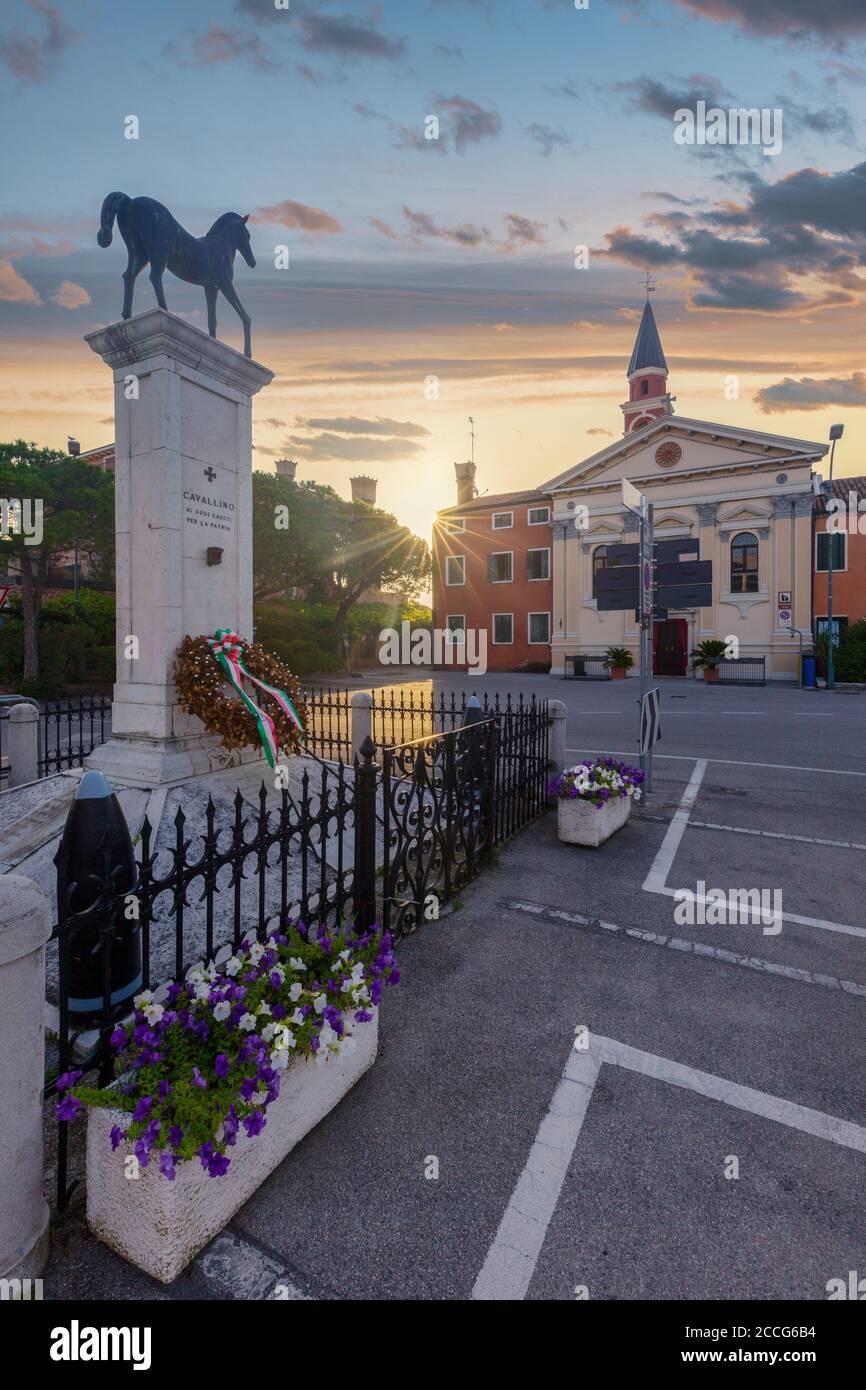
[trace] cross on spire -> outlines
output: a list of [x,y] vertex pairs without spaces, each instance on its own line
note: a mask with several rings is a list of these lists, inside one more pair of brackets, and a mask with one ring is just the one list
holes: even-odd
[[643,282],[646,293],[646,297],[648,302],[650,293],[654,291],[656,287],[655,283],[653,283],[651,273],[648,268],[645,273],[645,278]]

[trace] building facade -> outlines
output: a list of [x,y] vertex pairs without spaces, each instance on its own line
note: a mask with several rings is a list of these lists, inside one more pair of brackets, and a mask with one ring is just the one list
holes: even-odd
[[833,571],[833,624],[837,641],[847,628],[866,617],[866,475],[833,480],[832,495],[836,506],[828,517],[827,494],[817,496],[814,503],[813,612],[814,634],[816,638],[826,635],[828,608],[828,577],[831,543]]
[[[712,562],[712,601],[707,608],[669,608],[654,626],[654,665],[657,674],[686,675],[694,647],[708,638],[734,639],[740,656],[763,658],[768,679],[797,679],[800,649],[812,641],[813,467],[828,449],[826,444],[675,415],[668,387],[668,370],[651,306],[647,300],[627,372],[629,395],[622,407],[624,437],[565,470],[533,492],[467,499],[440,513],[433,542],[438,564],[434,592],[434,624],[444,626],[465,615],[467,623],[506,630],[500,614],[513,611],[515,637],[527,631],[532,611],[551,606],[550,670],[562,675],[571,654],[604,654],[609,646],[629,647],[637,663],[640,636],[634,611],[600,612],[597,601],[598,573],[609,565],[611,546],[637,542],[637,519],[621,503],[621,483],[626,478],[653,503],[656,540],[689,540],[691,553]],[[549,591],[541,603],[541,586],[529,592],[518,559],[530,544],[526,521],[531,508],[538,516],[549,504],[550,541],[538,539],[532,548],[551,547]],[[512,643],[509,660],[491,636],[489,669],[514,671],[541,651]],[[507,580],[507,562],[496,559],[491,579],[490,552],[513,549],[516,566]],[[520,517],[520,529],[498,529],[493,518],[503,511]]]

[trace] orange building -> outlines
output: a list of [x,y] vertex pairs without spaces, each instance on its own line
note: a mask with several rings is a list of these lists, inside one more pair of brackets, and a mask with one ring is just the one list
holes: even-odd
[[815,638],[825,635],[828,609],[828,573],[832,543],[834,627],[838,638],[848,626],[866,617],[866,476],[835,478],[832,485],[833,499],[837,506],[828,518],[827,495],[816,496],[813,513],[814,526],[813,551],[813,617]]
[[[473,463],[455,464],[458,484],[458,505],[439,512],[433,535],[433,627],[454,632],[473,630],[487,634],[486,669],[493,671],[549,670],[552,616],[552,584],[551,509],[549,497],[537,489],[475,498]],[[451,649],[450,667],[464,666],[459,645]],[[476,647],[470,642],[465,650],[471,659]]]

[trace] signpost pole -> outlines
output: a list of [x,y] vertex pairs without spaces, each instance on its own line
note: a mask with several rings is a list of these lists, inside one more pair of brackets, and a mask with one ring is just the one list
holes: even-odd
[[[642,700],[647,694],[652,681],[653,624],[654,606],[654,511],[652,503],[645,503],[645,518],[642,524],[643,543],[645,547],[642,566],[642,634],[643,650],[642,673]],[[651,742],[647,749],[643,766],[646,773],[645,789],[647,793],[652,792],[653,746]],[[644,565],[649,565],[649,584],[644,580]],[[640,710],[643,716],[643,702]]]

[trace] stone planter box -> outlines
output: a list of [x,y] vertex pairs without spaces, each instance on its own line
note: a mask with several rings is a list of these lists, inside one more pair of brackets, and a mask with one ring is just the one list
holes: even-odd
[[266,1109],[267,1125],[251,1140],[241,1126],[226,1175],[211,1179],[196,1158],[178,1165],[174,1182],[160,1175],[156,1156],[134,1181],[124,1176],[124,1163],[130,1151],[124,1143],[112,1152],[109,1132],[115,1123],[125,1127],[129,1117],[127,1112],[92,1108],[88,1112],[87,1147],[87,1222],[96,1236],[126,1259],[164,1284],[172,1282],[188,1263],[216,1235],[295,1146],[335,1106],[376,1059],[378,1034],[378,1010],[372,1021],[354,1026],[355,1052],[342,1058],[332,1058],[323,1065],[298,1059],[282,1075],[280,1097]]
[[626,823],[630,816],[633,797],[618,797],[610,800],[600,807],[579,798],[557,800],[558,838],[565,843],[597,847]]
[[703,666],[703,678],[706,683],[715,683],[719,682],[719,669],[715,666]]

